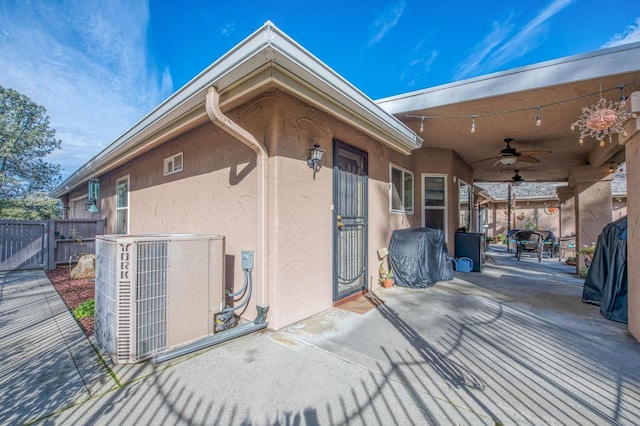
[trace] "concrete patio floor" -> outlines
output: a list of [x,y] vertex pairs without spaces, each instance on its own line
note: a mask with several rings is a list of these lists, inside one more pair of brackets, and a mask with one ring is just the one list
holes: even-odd
[[[553,259],[517,261],[503,251],[491,251],[494,260],[480,273],[456,273],[455,279],[427,289],[378,288],[367,298],[327,311],[276,332],[265,331],[159,365],[111,366],[122,387],[116,383],[88,350],[83,352],[77,365],[94,365],[93,376],[83,373],[84,381],[62,380],[68,384],[55,389],[42,383],[39,369],[19,375],[19,361],[5,354],[4,318],[13,313],[6,311],[6,276],[0,276],[3,291],[0,306],[3,333],[0,338],[3,373],[0,423],[79,424],[242,424],[270,425],[415,424],[519,424],[640,425],[640,347],[623,325],[603,319],[597,307],[581,303],[582,281],[573,274],[573,269]],[[46,370],[67,377],[74,368],[63,351],[49,351],[47,340],[37,346]],[[31,395],[40,395],[38,401],[50,401],[36,410],[27,403]],[[80,339],[70,345],[92,349],[88,339]],[[69,397],[46,400],[48,392]],[[26,330],[15,329],[15,337]]]

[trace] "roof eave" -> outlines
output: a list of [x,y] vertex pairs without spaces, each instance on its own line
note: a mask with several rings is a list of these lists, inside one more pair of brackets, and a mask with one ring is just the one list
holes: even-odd
[[203,107],[207,89],[213,85],[221,92],[270,63],[288,71],[306,86],[324,94],[325,105],[333,105],[333,113],[350,112],[370,125],[364,125],[356,120],[357,127],[379,140],[405,154],[421,146],[423,140],[400,121],[386,112],[364,94],[274,26],[270,21],[261,27],[168,98],[124,133],[106,148],[78,169],[49,194],[53,197],[61,197],[92,177],[108,171],[110,165],[128,153],[135,152],[143,144],[148,145],[150,140],[161,141],[165,139],[163,135],[175,132],[176,125],[184,126],[203,118],[202,112],[193,113]]
[[500,96],[508,94],[596,79],[611,75],[637,71],[640,54],[640,42],[637,42],[587,53],[539,63],[510,70],[485,75],[377,100],[376,103],[389,113],[395,115],[476,100]]

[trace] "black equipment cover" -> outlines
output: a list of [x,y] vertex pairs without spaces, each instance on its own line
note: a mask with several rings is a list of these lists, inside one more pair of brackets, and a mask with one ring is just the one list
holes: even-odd
[[607,318],[617,322],[628,323],[628,297],[627,293],[628,287],[627,262],[627,216],[607,225],[599,236],[594,255],[584,285],[582,298],[583,302],[599,305],[601,314]]
[[448,255],[443,232],[439,229],[423,228],[411,228],[393,231],[389,247],[389,260],[390,266],[393,270],[396,284],[404,287],[421,288],[431,287],[439,281],[453,280],[453,270],[452,263]]

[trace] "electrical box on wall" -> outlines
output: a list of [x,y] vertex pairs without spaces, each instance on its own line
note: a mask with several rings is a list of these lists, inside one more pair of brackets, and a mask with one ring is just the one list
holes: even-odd
[[242,269],[245,270],[252,270],[254,266],[254,251],[245,250],[241,252],[241,261]]

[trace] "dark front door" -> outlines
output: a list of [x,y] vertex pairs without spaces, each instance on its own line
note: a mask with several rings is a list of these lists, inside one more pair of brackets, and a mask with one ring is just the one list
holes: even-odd
[[334,219],[334,302],[366,288],[367,262],[367,153],[344,144],[338,141],[334,141],[334,168],[333,175],[334,187],[333,191]]

